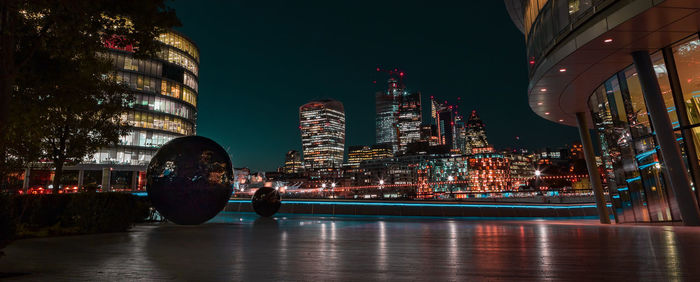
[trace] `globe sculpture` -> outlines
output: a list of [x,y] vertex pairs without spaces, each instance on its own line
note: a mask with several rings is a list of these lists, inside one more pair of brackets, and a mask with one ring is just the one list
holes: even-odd
[[200,224],[216,216],[226,205],[232,193],[232,163],[227,153],[222,147],[212,140],[201,136],[187,136],[174,139],[162,146],[151,159],[147,172],[147,192],[152,204],[163,217],[177,224],[190,225]]
[[265,217],[269,217],[273,215],[280,209],[281,203],[280,195],[278,191],[270,187],[262,187],[257,190],[254,194],[252,198],[252,205],[255,212],[261,216]]

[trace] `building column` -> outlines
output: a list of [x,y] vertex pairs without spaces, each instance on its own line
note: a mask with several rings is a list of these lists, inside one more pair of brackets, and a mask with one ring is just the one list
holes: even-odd
[[588,127],[586,114],[583,112],[577,112],[576,115],[584,156],[590,181],[590,184],[593,191],[599,216],[600,222],[604,224],[610,224],[610,220],[607,205],[603,191],[602,184],[600,177],[600,173],[596,164],[595,156],[590,133]]
[[646,51],[637,51],[632,53],[633,60],[636,68],[644,97],[646,102],[647,108],[664,163],[663,167],[670,184],[680,211],[682,219],[685,225],[691,225],[695,226],[700,225],[700,212],[695,196],[691,190],[691,186],[687,174],[687,170],[681,156],[680,150],[675,140],[675,136],[672,127],[653,66],[649,53]]
[[23,187],[22,188],[25,193],[28,192],[29,187],[30,183],[30,179],[31,169],[29,168],[25,168],[24,175]]
[[84,170],[82,169],[79,170],[78,179],[78,188],[82,190],[84,182]]
[[111,169],[109,168],[103,168],[102,173],[102,192],[107,192],[111,190]]
[[138,189],[138,185],[139,171],[132,171],[132,175],[131,188],[132,191],[136,191]]

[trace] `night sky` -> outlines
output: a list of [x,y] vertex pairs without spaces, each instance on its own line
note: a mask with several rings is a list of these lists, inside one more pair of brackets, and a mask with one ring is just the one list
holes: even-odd
[[184,25],[177,29],[194,40],[200,49],[199,108],[197,134],[211,138],[230,151],[235,166],[267,171],[274,170],[283,163],[285,153],[292,149],[301,151],[298,116],[298,107],[311,100],[325,98],[337,99],[344,104],[346,113],[346,146],[373,144],[375,139],[374,93],[380,89],[387,77],[376,72],[376,67],[399,68],[406,72],[405,82],[409,90],[422,92],[424,101],[432,95],[442,100],[455,101],[461,96],[459,107],[463,115],[475,108],[486,124],[489,142],[497,148],[518,146],[530,149],[568,144],[578,139],[577,129],[544,120],[533,113],[527,103],[527,73],[523,35],[512,23],[501,0],[477,1],[182,1],[170,2]]

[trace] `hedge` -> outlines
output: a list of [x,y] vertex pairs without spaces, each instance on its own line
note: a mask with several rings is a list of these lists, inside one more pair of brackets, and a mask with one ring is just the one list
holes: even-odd
[[75,193],[77,194],[39,195],[17,195],[9,197],[9,218],[9,224],[15,228],[14,237],[16,238],[79,234],[127,231],[135,222],[142,222],[149,215],[149,205],[143,197],[122,193]]
[[[11,217],[11,203],[9,195],[4,193],[0,193],[0,250],[1,250],[13,239],[15,232],[15,225]],[[0,257],[2,256],[2,251],[0,251]]]

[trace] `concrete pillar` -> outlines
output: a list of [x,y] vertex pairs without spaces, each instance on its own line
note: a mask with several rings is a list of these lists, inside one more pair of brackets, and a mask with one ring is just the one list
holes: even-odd
[[31,169],[29,168],[25,168],[24,175],[23,187],[22,188],[25,193],[28,192],[29,187],[30,183],[30,179]]
[[691,225],[695,226],[700,225],[700,212],[695,196],[691,190],[691,186],[687,174],[687,170],[681,156],[680,150],[676,142],[672,127],[653,66],[649,53],[646,51],[637,51],[632,53],[633,60],[636,67],[643,94],[646,102],[647,108],[664,163],[663,168],[671,186],[671,190],[674,194],[681,214],[682,219],[685,225]]
[[590,184],[593,191],[599,216],[600,222],[604,224],[610,224],[610,220],[607,207],[607,203],[604,196],[601,179],[600,178],[600,173],[596,164],[595,156],[590,134],[588,127],[586,114],[582,112],[577,112],[576,115],[584,156],[590,180]]
[[79,189],[82,189],[84,184],[84,170],[82,169],[79,170],[78,179],[78,185]]
[[132,177],[131,186],[131,190],[136,191],[138,187],[138,181],[139,171],[132,171]]
[[111,169],[109,168],[103,168],[102,173],[102,192],[107,192],[111,190]]

